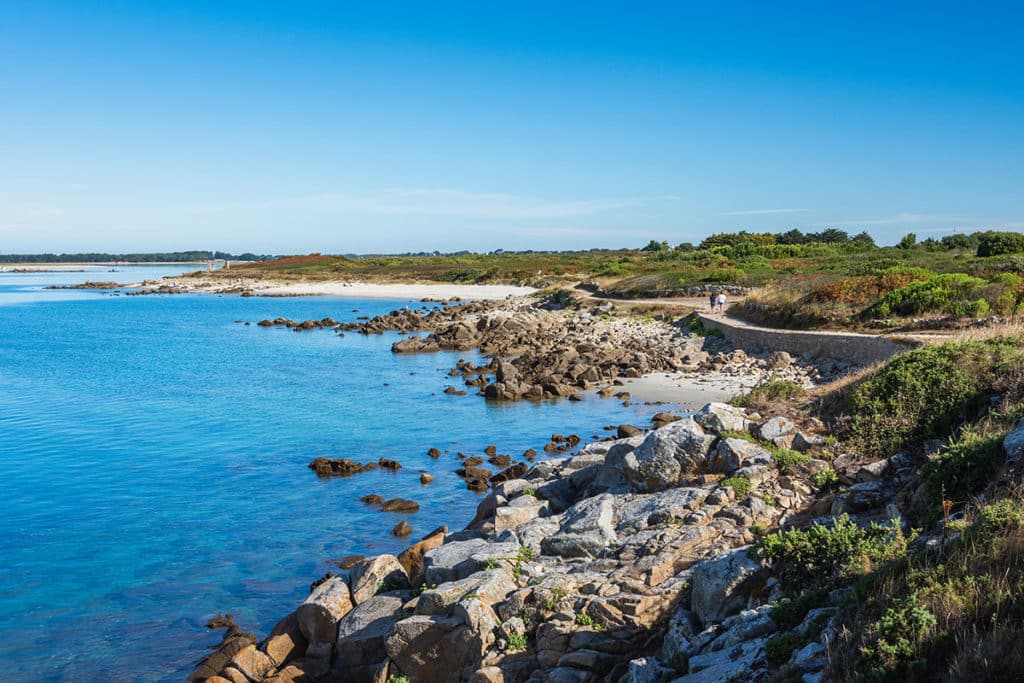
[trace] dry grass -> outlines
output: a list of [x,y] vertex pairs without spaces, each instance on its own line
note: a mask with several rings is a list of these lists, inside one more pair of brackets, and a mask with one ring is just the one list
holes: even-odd
[[1024,337],[1024,318],[1017,316],[1001,322],[990,324],[980,327],[974,327],[961,330],[950,336],[949,340],[960,342],[979,341],[999,337]]
[[840,616],[844,626],[831,660],[831,678],[841,681],[868,680],[972,681],[1023,680],[1024,672],[1024,590],[1024,510],[1021,506],[1022,492],[1016,488],[1003,501],[970,512],[970,526],[959,539],[942,551],[923,551],[879,570],[859,584],[855,597]]

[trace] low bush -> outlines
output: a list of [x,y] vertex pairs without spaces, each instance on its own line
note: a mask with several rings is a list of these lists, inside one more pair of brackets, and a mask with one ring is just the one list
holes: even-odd
[[847,405],[852,418],[850,429],[856,448],[865,454],[879,457],[886,456],[907,445],[931,438],[949,436],[955,428],[978,418],[989,408],[994,382],[1024,365],[1024,337],[1004,337],[971,342],[949,343],[913,350],[896,357],[851,392]]
[[846,515],[836,518],[832,525],[814,524],[805,529],[792,529],[771,534],[762,539],[758,547],[760,555],[774,565],[784,587],[791,592],[831,584],[843,584],[885,562],[905,553],[908,541],[896,520],[887,525],[872,524],[861,528]]
[[788,475],[792,474],[801,466],[809,462],[812,458],[808,455],[797,451],[786,449],[782,449],[774,452],[772,457],[773,461],[782,473]]
[[720,482],[721,486],[727,487],[733,489],[738,499],[744,499],[749,495],[751,488],[751,481],[743,477],[736,476],[724,479]]

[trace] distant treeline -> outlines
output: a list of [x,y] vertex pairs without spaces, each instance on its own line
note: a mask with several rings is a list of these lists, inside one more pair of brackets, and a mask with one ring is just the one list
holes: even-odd
[[270,255],[257,255],[252,253],[232,254],[227,252],[202,250],[204,251],[182,251],[178,252],[117,254],[107,253],[66,253],[56,254],[52,253],[32,254],[0,254],[0,263],[76,263],[109,262],[151,263],[164,262],[192,262],[213,260],[262,261],[274,258]]

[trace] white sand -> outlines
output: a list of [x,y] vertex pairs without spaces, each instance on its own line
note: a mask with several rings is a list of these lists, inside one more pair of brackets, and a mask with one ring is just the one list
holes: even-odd
[[261,296],[336,296],[360,298],[409,299],[431,298],[436,299],[449,299],[456,297],[466,300],[496,300],[514,296],[527,295],[537,290],[530,287],[522,287],[507,285],[412,284],[376,284],[356,282],[323,282],[321,283],[304,283],[253,288],[254,294]]
[[660,401],[677,405],[688,411],[697,411],[706,404],[712,402],[727,402],[737,394],[750,388],[756,383],[756,378],[713,372],[705,373],[656,373],[633,379],[625,379],[623,389],[631,394],[631,401]]

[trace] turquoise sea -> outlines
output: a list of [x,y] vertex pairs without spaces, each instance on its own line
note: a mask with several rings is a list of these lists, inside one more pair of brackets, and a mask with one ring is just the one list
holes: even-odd
[[[202,626],[216,612],[232,612],[241,626],[263,634],[305,597],[309,583],[333,567],[328,561],[352,553],[396,552],[407,544],[387,533],[402,518],[414,527],[413,541],[443,523],[456,530],[469,521],[479,499],[455,475],[456,451],[479,453],[491,442],[512,455],[543,446],[553,432],[604,435],[602,425],[645,419],[654,410],[590,396],[583,402],[493,404],[471,394],[460,398],[443,394],[447,370],[467,354],[393,355],[389,349],[396,335],[339,337],[327,329],[301,333],[239,324],[272,317],[353,319],[417,302],[334,298],[245,298],[213,295],[113,296],[104,292],[45,290],[47,284],[100,280],[137,281],[185,269],[119,266],[119,272],[0,274],[0,622],[0,655],[4,681],[180,681],[220,635]],[[370,461],[385,456],[404,463],[398,473],[374,471],[346,479],[318,480],[305,465],[319,455]],[[369,509],[356,500],[366,493],[415,498],[421,512],[403,516]],[[418,484],[421,468],[438,476],[430,487]],[[437,462],[425,455],[430,446],[445,451]]]

